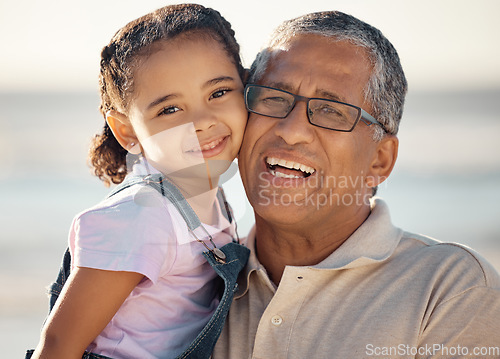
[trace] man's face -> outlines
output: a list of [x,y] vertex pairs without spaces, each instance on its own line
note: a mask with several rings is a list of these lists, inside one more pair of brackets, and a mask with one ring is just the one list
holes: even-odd
[[[284,119],[271,118],[251,113],[249,119],[239,158],[240,171],[247,195],[257,215],[269,222],[288,224],[306,223],[311,226],[334,215],[337,219],[348,221],[365,205],[364,198],[372,190],[366,186],[365,178],[371,175],[371,166],[377,145],[373,140],[370,128],[361,120],[352,132],[339,132],[313,126],[308,122],[305,102],[298,102],[292,112]],[[371,106],[364,102],[364,90],[373,69],[364,50],[345,41],[334,42],[330,39],[317,35],[299,35],[283,50],[279,50],[271,57],[267,70],[258,84],[282,89],[301,96],[331,99],[355,105],[371,113]]]

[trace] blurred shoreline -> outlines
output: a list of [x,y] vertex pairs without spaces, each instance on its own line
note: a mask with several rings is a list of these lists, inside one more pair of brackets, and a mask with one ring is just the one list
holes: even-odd
[[[56,276],[67,241],[67,234],[72,218],[80,211],[95,204],[104,197],[109,190],[96,178],[92,176],[85,161],[88,145],[92,137],[102,126],[103,120],[98,111],[99,102],[97,93],[0,93],[0,148],[4,155],[1,159],[0,185],[0,275],[3,285],[0,290],[0,334],[9,345],[7,357],[22,356],[25,349],[36,346],[48,306],[45,288]],[[410,92],[400,130],[400,154],[394,171],[385,184],[380,185],[379,195],[388,203],[393,223],[407,231],[424,234],[442,241],[457,242],[473,248],[500,270],[500,206],[500,144],[497,138],[500,133],[500,114],[497,103],[500,98],[500,89],[468,92]],[[237,218],[240,236],[246,235],[254,219],[238,175],[223,185]]]

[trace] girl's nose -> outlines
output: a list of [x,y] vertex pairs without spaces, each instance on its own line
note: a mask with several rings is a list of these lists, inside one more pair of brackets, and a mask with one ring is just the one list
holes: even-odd
[[193,116],[192,121],[197,132],[207,130],[217,124],[217,118],[214,113],[207,109],[200,109],[200,110],[196,112]]

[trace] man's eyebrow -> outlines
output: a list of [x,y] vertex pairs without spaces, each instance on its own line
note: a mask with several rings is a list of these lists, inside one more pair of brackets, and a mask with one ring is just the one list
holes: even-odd
[[293,93],[295,93],[294,90],[294,88],[290,85],[286,83],[282,82],[272,82],[268,84],[265,85],[267,86],[279,89]]
[[346,102],[345,98],[326,90],[319,90],[317,91],[318,97],[320,97],[326,99],[342,102]]
[[[320,90],[316,90],[314,97],[342,102],[346,102],[344,98],[338,95],[326,90],[324,90],[318,89]],[[267,86],[276,88],[296,94],[296,89],[289,84],[282,82],[273,82],[267,85]]]
[[205,88],[216,85],[222,82],[232,82],[236,80],[233,77],[229,76],[221,76],[216,78],[215,78],[208,81],[203,85],[203,88]]

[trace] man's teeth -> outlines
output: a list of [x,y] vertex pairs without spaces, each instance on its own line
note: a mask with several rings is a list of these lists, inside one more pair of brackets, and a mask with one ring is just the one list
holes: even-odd
[[276,177],[289,178],[303,178],[303,176],[291,175],[285,174],[278,171],[278,172],[274,170],[270,170],[271,174]]
[[[306,165],[292,161],[289,161],[282,159],[271,157],[267,157],[266,161],[269,166],[274,166],[278,165],[278,166],[292,170],[298,170],[306,174],[306,176],[313,174],[315,171],[315,169]],[[270,168],[272,174],[277,177],[292,178],[301,178],[303,177],[291,174],[285,174],[274,169]]]

